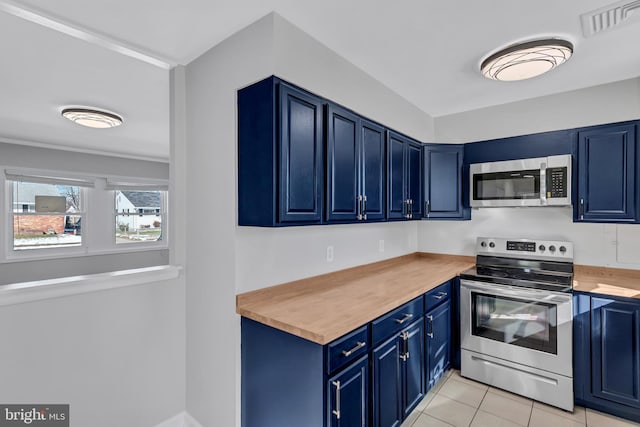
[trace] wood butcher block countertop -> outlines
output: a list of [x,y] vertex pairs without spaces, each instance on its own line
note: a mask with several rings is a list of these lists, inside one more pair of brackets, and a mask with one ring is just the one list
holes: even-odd
[[424,253],[417,253],[409,255],[287,283],[237,295],[236,300],[236,312],[243,316],[323,345],[332,341],[438,286],[475,264],[475,257]]
[[596,293],[614,296],[619,296],[633,298],[640,298],[640,270],[633,270],[592,266],[574,265],[574,280],[573,287],[574,291]]

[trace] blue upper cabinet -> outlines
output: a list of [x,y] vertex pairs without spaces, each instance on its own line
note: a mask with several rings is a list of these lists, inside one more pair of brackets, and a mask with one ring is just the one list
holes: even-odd
[[387,146],[387,172],[388,176],[387,189],[387,219],[419,219],[422,215],[422,146],[414,141],[389,130]]
[[323,103],[321,99],[271,77],[238,91],[238,225],[271,226],[317,224],[322,222],[324,184]]
[[362,140],[361,175],[361,193],[364,198],[364,208],[365,220],[385,220],[386,183],[385,144],[385,130],[383,127],[363,119],[361,123],[360,131]]
[[423,199],[422,178],[422,144],[409,141],[406,145],[407,168],[406,175],[407,186],[406,190],[409,201],[409,206],[408,210],[410,215],[410,219],[420,219],[423,214],[423,210],[422,203]]
[[578,185],[576,201],[574,208],[574,217],[575,221],[596,222],[635,222],[637,209],[637,168],[636,125],[632,123],[603,126],[578,132]]
[[423,146],[424,161],[423,165],[424,169],[424,217],[428,219],[469,219],[469,210],[463,207],[463,183],[462,179],[463,169],[464,145],[433,144]]
[[385,148],[384,128],[361,118],[357,115],[330,103],[327,108],[327,220],[331,222],[346,222],[380,220],[384,220]]
[[356,115],[331,104],[327,107],[327,217],[328,221],[355,221],[360,214],[361,206],[358,199],[360,195],[359,170],[359,154],[361,150],[361,140],[359,132],[360,118]]

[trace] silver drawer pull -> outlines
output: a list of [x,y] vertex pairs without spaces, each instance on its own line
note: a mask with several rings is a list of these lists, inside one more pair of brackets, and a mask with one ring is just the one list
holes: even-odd
[[356,345],[352,348],[348,350],[343,350],[342,353],[344,357],[348,357],[358,350],[366,345],[366,344],[367,343],[358,341]]
[[436,294],[434,297],[439,300],[447,296],[448,294],[444,292],[439,292],[437,296]]
[[409,358],[409,353],[408,351],[405,353],[400,355],[400,358],[401,360],[406,362]]
[[413,317],[413,314],[409,313],[408,313],[401,319],[395,319],[395,320],[398,324],[402,324]]

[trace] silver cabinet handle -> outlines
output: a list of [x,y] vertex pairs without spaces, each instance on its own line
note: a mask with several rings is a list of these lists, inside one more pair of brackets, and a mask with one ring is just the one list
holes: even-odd
[[446,292],[440,292],[436,295],[434,295],[434,298],[438,299],[439,300],[440,300],[448,295]]
[[409,204],[409,219],[412,219],[413,217],[413,200],[411,199],[408,200]]
[[426,332],[428,333],[426,334],[429,338],[433,338],[434,337],[433,330],[433,317],[432,315],[428,315],[425,317],[429,320],[430,328],[430,332]]
[[362,202],[363,198],[362,195],[358,195],[357,198],[358,205],[357,208],[357,220],[361,220],[363,219],[362,210],[363,212],[362,206],[363,206]]
[[409,199],[407,199],[403,201],[403,206],[405,214],[404,215],[405,218],[407,219],[411,218],[410,217],[409,211],[410,212],[409,208],[410,204],[409,203]]
[[365,194],[363,197],[363,211],[362,209],[363,219],[366,220],[367,220],[367,198]]
[[358,341],[356,345],[352,348],[348,350],[343,350],[342,353],[344,357],[348,357],[358,350],[366,345],[366,344],[367,343]]
[[340,381],[333,381],[332,383],[336,388],[336,409],[331,411],[336,417],[339,421],[340,417],[340,394],[341,388]]
[[430,200],[427,200],[425,203],[425,209],[427,217],[428,219],[430,215]]
[[409,332],[405,330],[400,336],[400,337],[403,341],[403,351],[400,357],[401,360],[406,362],[409,358],[408,343],[409,336]]
[[402,324],[413,317],[413,314],[409,313],[406,313],[402,319],[395,319],[395,320],[398,324]]
[[584,220],[584,199],[582,198],[580,199],[579,212],[580,220]]

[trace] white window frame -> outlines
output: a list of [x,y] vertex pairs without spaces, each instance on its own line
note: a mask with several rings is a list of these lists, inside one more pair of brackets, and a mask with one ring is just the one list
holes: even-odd
[[[8,166],[2,166],[0,172],[0,224],[7,237],[0,245],[0,263],[87,256],[104,254],[169,249],[168,180],[150,180],[135,178],[86,176],[67,172],[35,169],[21,169],[17,171]],[[13,232],[13,189],[12,184],[15,180],[7,177],[7,174],[37,177],[53,177],[60,180],[61,185],[73,185],[74,180],[91,180],[95,185],[91,188],[81,187],[82,219],[82,240],[80,245],[56,248],[39,248],[14,250]],[[147,189],[161,189],[162,241],[123,243],[115,244],[115,197],[114,184],[124,185],[125,183]]]
[[[116,243],[115,239],[116,233],[116,218],[118,214],[116,211],[115,204],[116,192],[119,190],[127,191],[129,189],[133,189],[134,187],[127,187],[129,188],[120,187],[117,189],[110,190],[111,195],[112,209],[111,208],[112,216],[111,224],[112,232],[111,234],[114,247],[125,249],[146,249],[162,247],[168,247],[168,190],[163,189],[159,190],[150,186],[148,187],[135,187],[135,189],[139,191],[160,191],[161,200],[160,201],[160,205],[161,229],[160,227],[162,239],[161,241],[152,241],[124,243]],[[107,188],[109,188],[109,184],[107,184]]]

